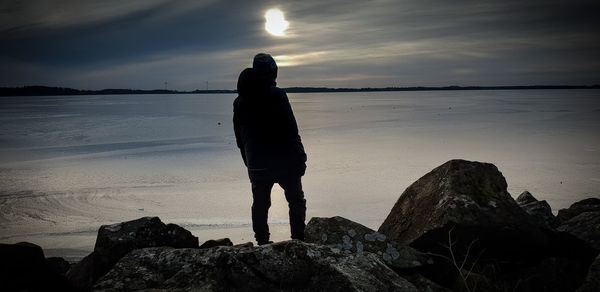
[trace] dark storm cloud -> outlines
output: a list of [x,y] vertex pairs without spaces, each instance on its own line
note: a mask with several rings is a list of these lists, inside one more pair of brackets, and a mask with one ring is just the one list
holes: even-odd
[[[204,81],[209,81],[212,87],[233,88],[239,71],[250,64],[250,59],[256,52],[267,51],[275,55],[281,67],[280,81],[283,86],[382,86],[498,84],[582,84],[597,83],[600,75],[599,34],[600,21],[594,14],[600,7],[597,1],[284,1],[127,1],[64,1],[8,1],[0,5],[0,60],[5,65],[0,70],[2,85],[46,84],[88,88],[119,87],[157,88],[167,81],[174,87],[182,89],[204,88]],[[263,12],[272,6],[283,10],[290,24],[287,37],[281,38],[270,37],[264,30]]]
[[[2,54],[21,60],[28,60],[48,64],[61,64],[72,65],[120,61],[132,58],[143,58],[149,55],[166,51],[207,50],[225,49],[248,43],[251,39],[246,39],[239,29],[245,27],[240,25],[249,20],[246,14],[240,13],[216,2],[180,1],[156,1],[152,2],[136,1],[144,5],[131,7],[125,12],[120,11],[118,2],[112,3],[111,10],[105,10],[94,14],[92,5],[72,9],[42,22],[26,23],[19,26],[5,28],[7,44],[1,49]],[[78,14],[83,12],[92,19],[81,18]],[[22,11],[8,11],[17,14]],[[77,18],[69,22],[70,17]]]

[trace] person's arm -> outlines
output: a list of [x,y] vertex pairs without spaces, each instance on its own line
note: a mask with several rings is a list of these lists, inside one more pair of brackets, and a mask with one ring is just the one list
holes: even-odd
[[281,90],[282,104],[282,108],[284,125],[284,129],[287,133],[286,137],[291,142],[297,147],[299,157],[302,161],[306,162],[307,158],[302,143],[301,138],[299,134],[298,126],[288,97],[285,91]]
[[239,121],[239,117],[237,113],[238,104],[239,102],[237,98],[234,102],[233,120],[234,130],[235,137],[237,146],[240,150],[240,151],[244,164],[247,165],[245,149],[244,150],[244,145],[242,141],[241,135],[241,131]]
[[301,142],[301,136],[300,138],[297,122],[290,103],[286,93],[282,89],[284,100],[285,119],[287,127],[291,137],[299,142]]

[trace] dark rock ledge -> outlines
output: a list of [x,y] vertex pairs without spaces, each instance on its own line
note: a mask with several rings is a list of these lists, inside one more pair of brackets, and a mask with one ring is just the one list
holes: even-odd
[[506,180],[494,164],[457,160],[451,160],[428,173],[407,188],[377,231],[342,217],[312,218],[307,225],[305,242],[293,240],[262,246],[245,243],[235,245],[228,239],[208,240],[201,245],[190,232],[174,224],[165,224],[157,217],[146,217],[126,222],[100,227],[94,251],[78,263],[72,265],[60,258],[45,258],[41,247],[28,243],[0,244],[0,291],[470,291],[600,291],[600,199],[592,198],[577,202],[554,217],[547,202],[538,200],[527,191],[514,200],[508,192]]

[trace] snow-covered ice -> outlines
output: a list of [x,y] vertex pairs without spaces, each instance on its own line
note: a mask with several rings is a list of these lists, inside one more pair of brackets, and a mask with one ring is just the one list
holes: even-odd
[[[250,185],[235,142],[231,122],[233,95],[191,95],[124,95],[100,96],[0,97],[0,242],[8,243],[26,240],[41,245],[48,254],[77,257],[92,250],[98,226],[146,216],[160,216],[164,222],[177,223],[192,231],[201,241],[228,236],[235,242],[253,241],[250,223]],[[308,156],[308,170],[303,182],[308,203],[308,217],[340,215],[377,229],[403,190],[411,183],[435,167],[453,158],[493,162],[506,177],[512,196],[528,189],[536,198],[547,200],[555,212],[582,198],[600,195],[600,90],[503,90],[499,91],[446,91],[289,94]],[[287,205],[280,188],[274,187],[270,221],[273,241],[288,238]]]

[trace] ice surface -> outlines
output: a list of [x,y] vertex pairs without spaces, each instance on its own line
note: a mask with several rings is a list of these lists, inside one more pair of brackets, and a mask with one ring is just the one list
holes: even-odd
[[[234,139],[231,121],[233,95],[164,95],[0,97],[0,242],[31,241],[58,255],[83,254],[93,248],[96,232],[101,224],[110,224],[145,216],[160,216],[163,221],[180,224],[189,229],[202,240],[229,236],[234,242],[253,241],[250,223],[250,185]],[[398,197],[408,185],[435,167],[454,157],[495,163],[507,179],[510,192],[515,196],[527,189],[539,199],[546,199],[555,211],[583,198],[600,195],[600,90],[505,90],[499,91],[455,91],[289,94],[308,156],[308,170],[303,182],[308,203],[308,216],[344,216],[376,229],[386,216]],[[288,238],[287,205],[280,188],[274,187],[270,218],[273,240]]]

